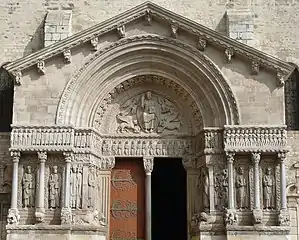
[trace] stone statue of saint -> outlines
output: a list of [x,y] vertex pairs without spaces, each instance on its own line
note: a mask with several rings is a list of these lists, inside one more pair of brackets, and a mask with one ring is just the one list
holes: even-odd
[[96,185],[96,178],[94,168],[91,168],[88,176],[88,206],[89,208],[93,208],[94,206],[95,201]]
[[272,209],[273,207],[273,190],[274,182],[272,174],[272,169],[269,167],[268,166],[265,170],[265,172],[263,178],[263,197],[264,209]]
[[237,206],[239,209],[243,209],[247,207],[247,203],[246,188],[247,183],[246,178],[244,175],[244,171],[243,167],[239,167],[237,170],[236,183],[235,181],[236,191],[236,200]]
[[152,98],[152,94],[149,90],[148,92],[143,95],[142,95],[141,99],[140,108],[142,112],[142,116],[141,119],[142,121],[140,125],[141,125],[146,133],[150,133],[154,131],[156,126],[156,107],[155,102]]
[[208,169],[206,168],[204,168],[203,173],[204,182],[203,191],[204,189],[203,194],[203,200],[204,208],[205,210],[209,210],[210,206],[209,191],[209,178]]
[[22,180],[23,194],[23,204],[24,208],[27,208],[34,207],[34,203],[35,187],[35,182],[34,175],[32,172],[31,166],[27,166],[25,169],[25,174],[24,172]]
[[77,166],[73,166],[71,176],[71,204],[72,208],[77,208],[78,210],[81,206],[82,185],[82,174],[81,172]]
[[57,208],[60,206],[60,175],[59,175],[57,166],[53,166],[52,169],[52,171],[49,177],[49,207],[50,209]]

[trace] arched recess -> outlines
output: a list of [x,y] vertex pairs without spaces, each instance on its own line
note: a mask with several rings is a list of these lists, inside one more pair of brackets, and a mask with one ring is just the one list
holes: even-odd
[[[99,109],[110,104],[114,101],[115,94],[120,88],[128,85],[127,83],[131,83],[139,77],[150,75],[150,79],[157,79],[151,82],[146,81],[142,91],[136,89],[136,94],[141,96],[151,87],[156,94],[164,94],[166,99],[172,100],[174,105],[178,105],[195,113],[195,122],[202,121],[201,127],[222,127],[226,124],[239,124],[239,115],[236,101],[231,89],[221,72],[213,62],[201,52],[195,48],[178,40],[154,35],[143,35],[122,39],[98,51],[86,61],[82,67],[76,72],[68,83],[62,95],[58,108],[56,119],[57,124],[80,126],[81,127],[95,127],[96,123],[96,119]],[[190,100],[191,105],[182,106],[182,102],[179,95],[176,97],[172,94],[168,85],[162,83],[169,81],[176,86],[172,89],[175,93],[177,86],[185,92]],[[160,83],[161,89],[157,89]],[[134,98],[133,93],[129,97]]]

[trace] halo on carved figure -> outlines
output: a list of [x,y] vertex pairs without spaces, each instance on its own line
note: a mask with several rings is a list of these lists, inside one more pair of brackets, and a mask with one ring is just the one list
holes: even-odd
[[85,127],[93,125],[94,117],[100,105],[104,103],[111,104],[110,97],[116,87],[122,83],[141,75],[154,75],[169,79],[186,91],[195,104],[194,108],[197,108],[197,114],[203,117],[202,122],[203,127],[216,126],[222,126],[226,124],[239,124],[239,115],[236,101],[230,87],[219,70],[212,61],[195,48],[178,40],[154,35],[144,35],[122,39],[98,51],[84,63],[84,64],[75,74],[68,83],[62,95],[58,108],[56,119],[57,124],[73,125]]

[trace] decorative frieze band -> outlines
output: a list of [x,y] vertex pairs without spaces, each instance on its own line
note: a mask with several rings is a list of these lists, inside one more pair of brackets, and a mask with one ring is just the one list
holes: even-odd
[[285,125],[275,126],[244,126],[237,125],[233,126],[225,126],[223,138],[224,138],[224,150],[228,152],[282,152],[287,151],[287,130]]
[[76,128],[69,126],[14,126],[11,135],[11,151],[31,151],[36,152],[51,151],[64,152],[71,151],[75,153],[92,153],[97,156],[170,156],[183,157],[192,155],[219,154],[226,152],[287,152],[287,137],[286,126],[238,126],[225,126],[224,129],[218,128],[204,128],[197,136],[174,134],[166,137],[158,134],[136,135],[102,135],[92,128]]

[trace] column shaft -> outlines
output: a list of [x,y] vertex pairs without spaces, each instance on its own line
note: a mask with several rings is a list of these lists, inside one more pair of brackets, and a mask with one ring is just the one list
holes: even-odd
[[20,157],[20,153],[18,152],[14,152],[13,154],[12,152],[13,158],[13,170],[12,187],[11,204],[11,209],[17,209],[17,204],[18,186],[18,165]]
[[66,157],[65,155],[65,160],[66,164],[65,169],[65,179],[64,196],[64,206],[65,208],[69,208],[70,202],[70,180],[71,162],[71,155],[67,155]]
[[277,155],[280,161],[280,171],[281,193],[281,210],[285,210],[287,209],[287,205],[286,188],[286,168],[285,163],[286,155],[285,153],[281,153]]
[[151,235],[152,227],[151,208],[151,172],[153,171],[154,159],[153,157],[144,157],[143,159],[144,167],[146,174],[145,184],[146,196],[146,240],[150,240],[152,239]]
[[252,153],[251,156],[251,158],[254,164],[254,207],[256,210],[260,210],[261,209],[260,198],[260,184],[259,167],[260,157],[260,153]]
[[235,208],[234,201],[234,178],[233,169],[234,153],[228,153],[227,155],[227,159],[228,177],[228,207],[229,209],[233,209]]

